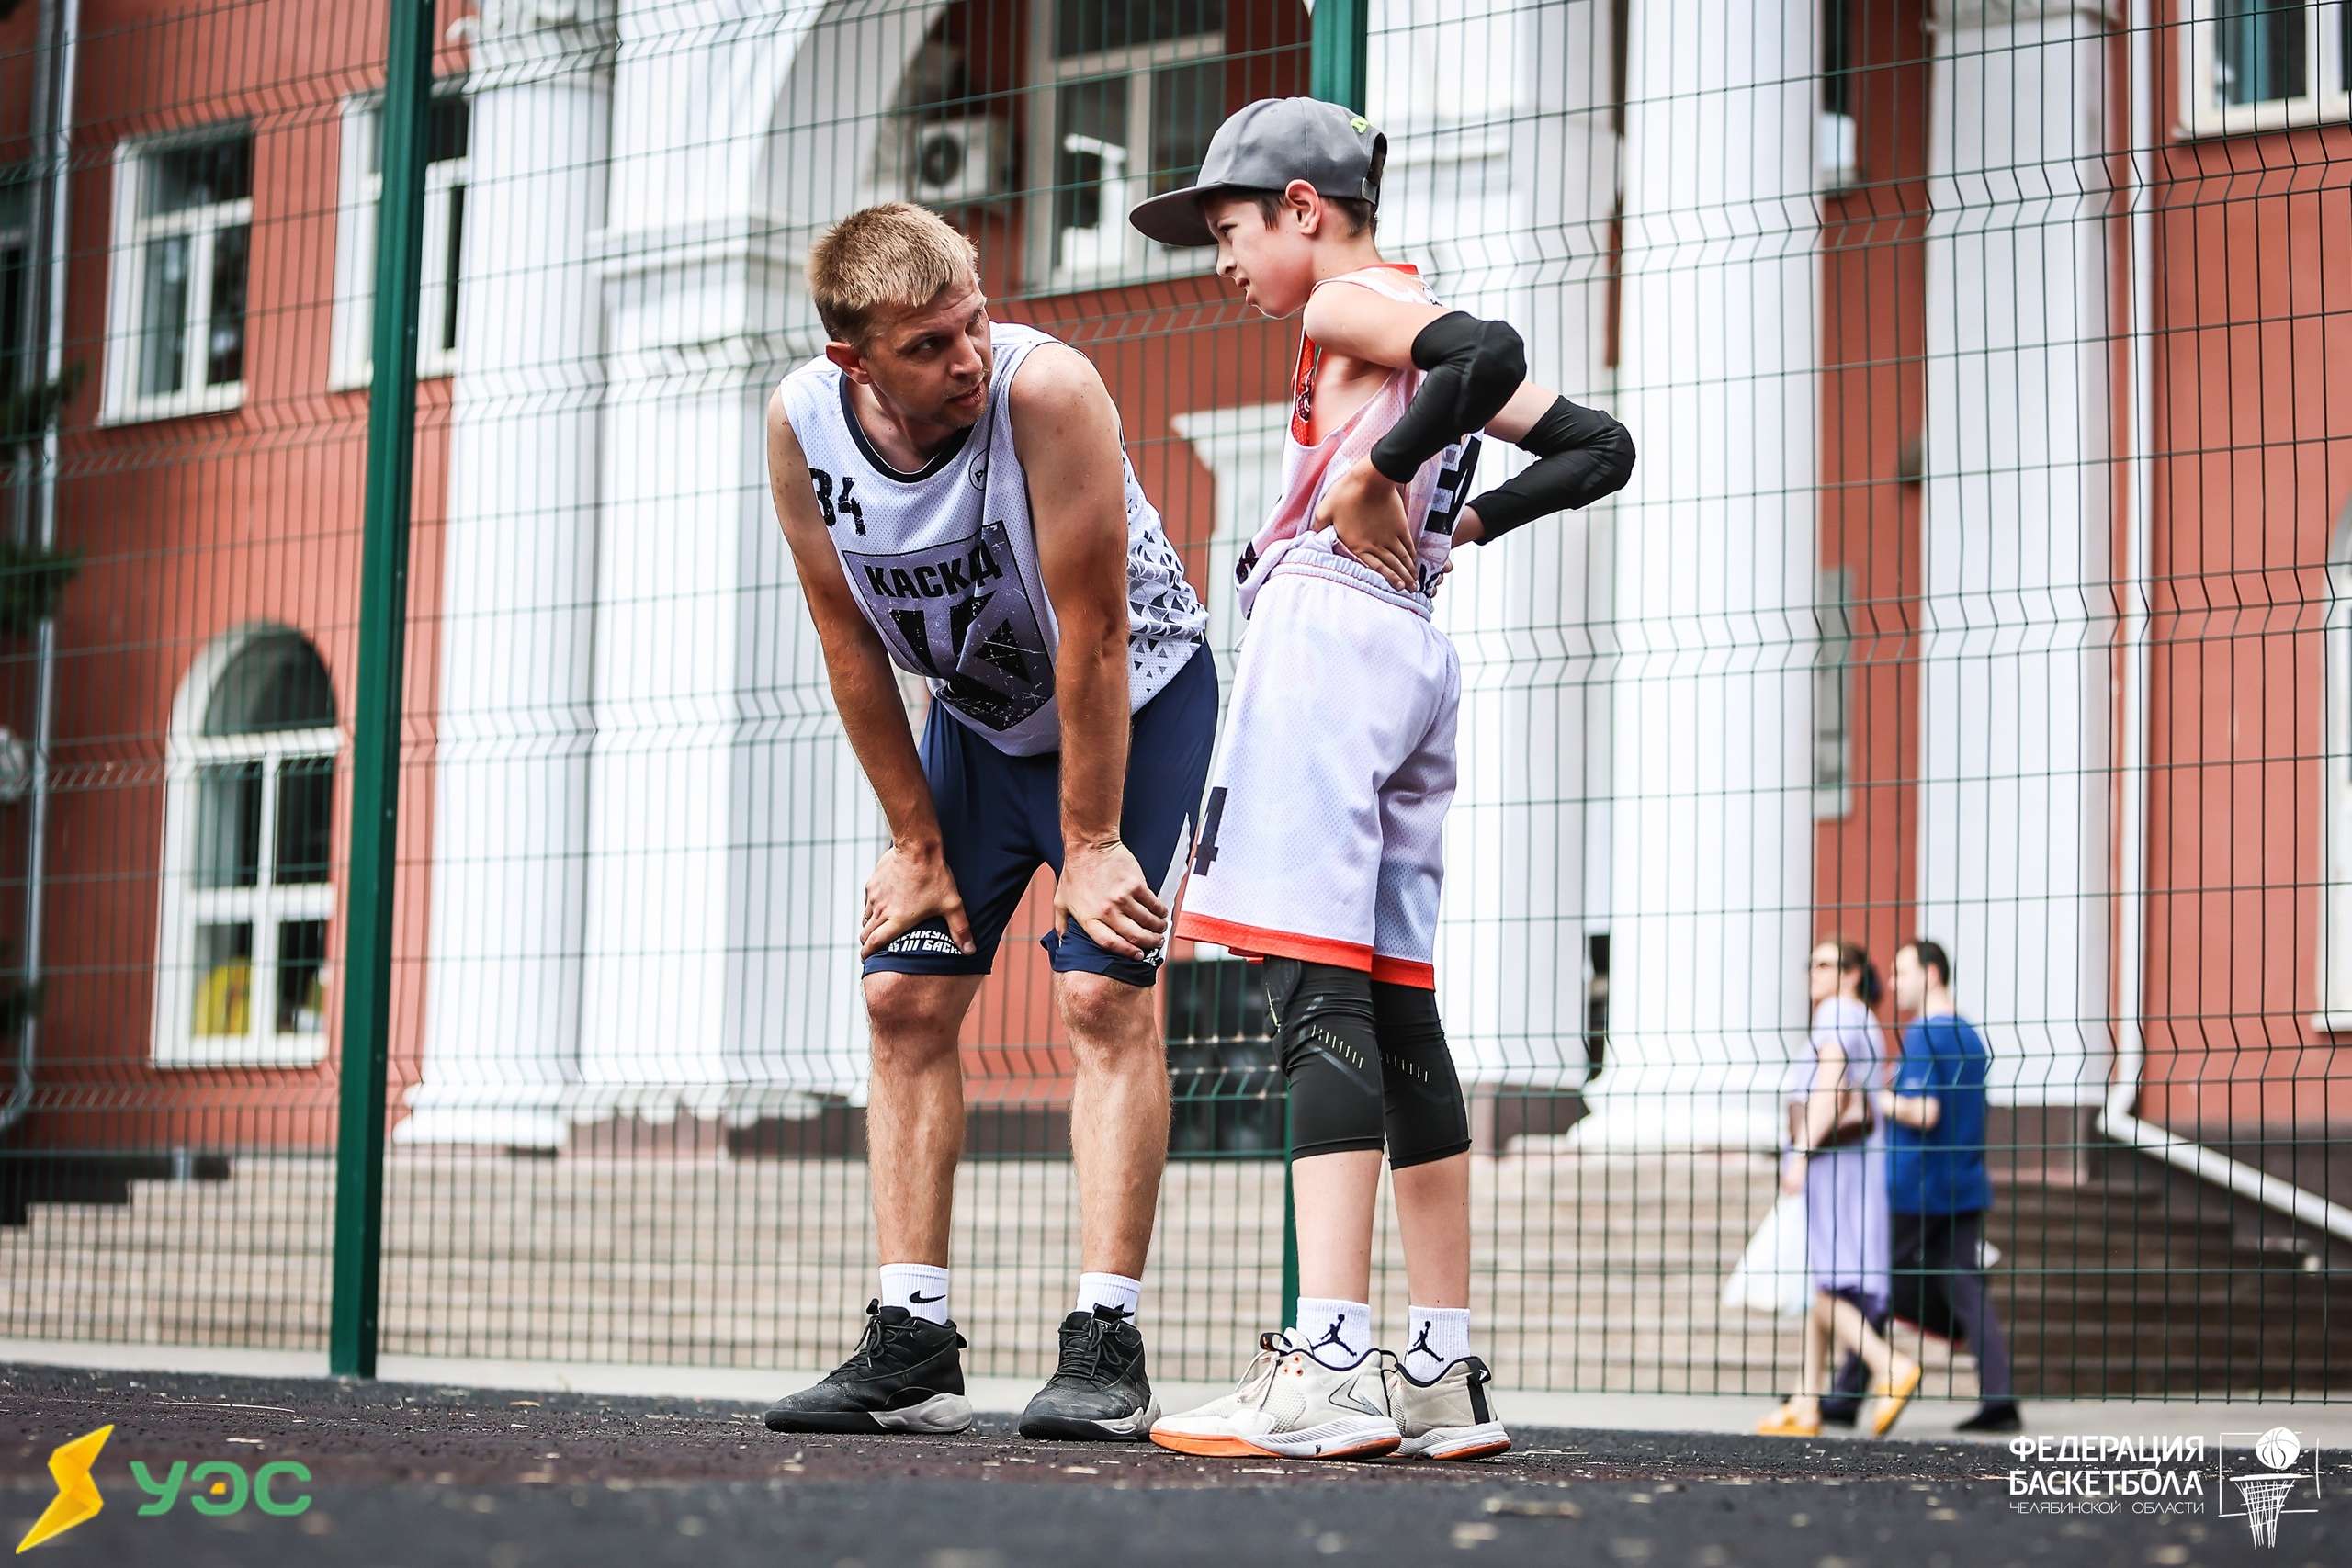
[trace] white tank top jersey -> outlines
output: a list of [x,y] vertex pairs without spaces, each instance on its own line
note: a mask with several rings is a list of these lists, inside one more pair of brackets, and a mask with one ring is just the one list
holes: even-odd
[[[1417,523],[1419,584],[1416,592],[1402,593],[1341,546],[1334,530],[1315,531],[1314,515],[1327,488],[1356,462],[1368,460],[1370,451],[1399,419],[1420,386],[1423,371],[1409,367],[1397,369],[1355,413],[1316,443],[1308,440],[1321,350],[1303,333],[1294,378],[1294,405],[1285,448],[1283,494],[1238,564],[1240,609],[1248,615],[1261,586],[1278,570],[1306,570],[1338,579],[1428,617],[1450,554],[1453,529],[1467,497],[1476,467],[1480,436],[1469,433],[1424,464],[1406,489],[1406,513]],[[1324,280],[1317,288],[1339,284],[1363,288],[1412,304],[1436,304],[1435,296],[1410,264],[1383,264]]]
[[[819,504],[851,590],[898,665],[922,677],[949,713],[1009,755],[1034,755],[1057,750],[1060,738],[1054,682],[1059,626],[1042,579],[1026,477],[1015,451],[1006,396],[1031,349],[1057,340],[1028,327],[992,322],[993,364],[987,412],[977,424],[913,473],[895,469],[875,450],[850,407],[847,378],[822,356],[793,371],[781,384],[785,411],[808,465]],[[1204,643],[1206,614],[1123,452],[1126,525],[1131,713],[1161,689]]]

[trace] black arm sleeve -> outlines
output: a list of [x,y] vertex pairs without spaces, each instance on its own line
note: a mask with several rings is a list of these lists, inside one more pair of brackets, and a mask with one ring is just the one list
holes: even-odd
[[1636,461],[1633,440],[1623,425],[1606,413],[1577,405],[1562,396],[1516,445],[1540,458],[1513,479],[1476,497],[1472,503],[1477,513],[1483,542],[1489,542],[1537,517],[1561,510],[1580,508],[1624,487]]
[[1398,485],[1408,484],[1422,465],[1464,434],[1480,429],[1498,413],[1526,378],[1522,340],[1509,325],[1454,311],[1434,320],[1414,338],[1412,362],[1426,373],[1408,409],[1369,453],[1370,461],[1382,474]]

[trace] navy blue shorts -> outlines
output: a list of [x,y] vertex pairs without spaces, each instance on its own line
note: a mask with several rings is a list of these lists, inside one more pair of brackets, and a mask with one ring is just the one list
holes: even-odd
[[[1061,870],[1059,755],[1008,756],[934,702],[920,742],[920,753],[939,820],[945,860],[964,902],[978,950],[969,956],[955,951],[941,919],[924,921],[864,963],[864,973],[988,974],[1006,927],[1040,863]],[[1172,904],[1185,867],[1212,754],[1219,689],[1212,653],[1204,646],[1133,716],[1121,818],[1121,837],[1164,902]],[[1139,962],[1102,950],[1073,922],[1065,939],[1048,930],[1040,939],[1056,972],[1090,972],[1148,988],[1156,979],[1161,955]]]

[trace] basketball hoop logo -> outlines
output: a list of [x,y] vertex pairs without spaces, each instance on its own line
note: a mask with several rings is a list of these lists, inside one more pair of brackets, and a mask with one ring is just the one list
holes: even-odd
[[[2275,1547],[2279,1517],[2286,1513],[2314,1513],[2321,1492],[2319,1450],[2304,1448],[2297,1433],[2281,1426],[2261,1433],[2224,1432],[2217,1453],[2218,1494],[2215,1517],[2245,1517],[2256,1547]],[[2228,1441],[2231,1437],[2252,1438],[2253,1465],[2247,1465],[2242,1450],[2234,1467]],[[2302,1498],[2299,1490],[2306,1478],[2310,1482],[2309,1506],[2289,1506]],[[2233,1495],[2243,1500],[2242,1509],[2229,1506]]]

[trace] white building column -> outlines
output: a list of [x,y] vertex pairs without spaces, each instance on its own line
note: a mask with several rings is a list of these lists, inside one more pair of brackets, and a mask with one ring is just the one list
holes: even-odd
[[1247,624],[1239,610],[1236,566],[1282,493],[1283,469],[1292,404],[1287,401],[1223,406],[1174,416],[1170,423],[1211,472],[1214,481],[1214,517],[1205,581],[1197,585],[1208,612],[1208,643],[1217,661],[1220,694],[1229,696],[1238,671],[1239,648]]
[[2108,984],[2110,426],[2107,138],[2110,19],[2102,6],[2064,0],[1939,0],[1931,89],[1930,222],[1927,243],[1927,479],[1921,657],[1920,930],[1952,950],[1962,1010],[1987,1028],[1996,1097],[2024,1103],[2086,1103],[2102,1094],[2109,1043]]
[[[1437,959],[1441,1006],[1462,1077],[1470,1084],[1575,1087],[1584,1074],[1586,900],[1594,819],[1605,815],[1607,704],[1596,686],[1595,631],[1607,590],[1589,571],[1611,507],[1541,519],[1492,552],[1466,548],[1439,601],[1439,617],[1463,659],[1459,789],[1450,817]],[[1388,254],[1422,262],[1447,304],[1510,321],[1525,335],[1532,377],[1580,400],[1612,406],[1605,348],[1609,224],[1617,175],[1608,6],[1523,6],[1468,19],[1445,0],[1383,0],[1372,7],[1367,114],[1391,139],[1381,241]],[[1524,454],[1493,440],[1484,443],[1474,495],[1523,468]]]
[[598,733],[592,773],[582,1114],[696,1112],[743,1120],[806,1106],[810,1093],[862,1093],[867,1062],[854,925],[860,888],[886,839],[874,798],[839,728],[816,637],[768,497],[763,415],[776,378],[823,342],[798,276],[807,247],[822,227],[873,197],[877,148],[900,74],[919,49],[936,6],[777,7],[762,0],[623,0],[607,233],[601,236],[613,387],[604,426],[600,625],[594,662]]
[[1641,457],[1615,517],[1611,905],[1611,985],[1607,1055],[1577,1136],[1587,1143],[1736,1146],[1771,1142],[1781,1067],[1806,1023],[1802,966],[1811,932],[1810,669],[1813,656],[1817,450],[1818,278],[1814,160],[1819,0],[1632,0],[1629,16],[1620,404]]
[[[1261,526],[1282,491],[1282,475],[1292,403],[1284,401],[1222,406],[1175,415],[1170,423],[1213,476],[1214,512],[1205,579],[1196,584],[1207,610],[1208,650],[1216,661],[1220,694],[1219,739],[1222,745],[1246,621],[1239,612],[1236,568],[1245,548]],[[1195,954],[1209,958],[1227,952],[1216,943],[1194,942]]]
[[467,87],[471,117],[444,563],[428,977],[422,1082],[410,1092],[400,1140],[552,1146],[561,1140],[561,1107],[578,1076],[596,557],[598,400],[604,375],[599,285],[584,241],[605,224],[604,159],[609,114],[610,0],[553,5],[496,0],[481,7]]

